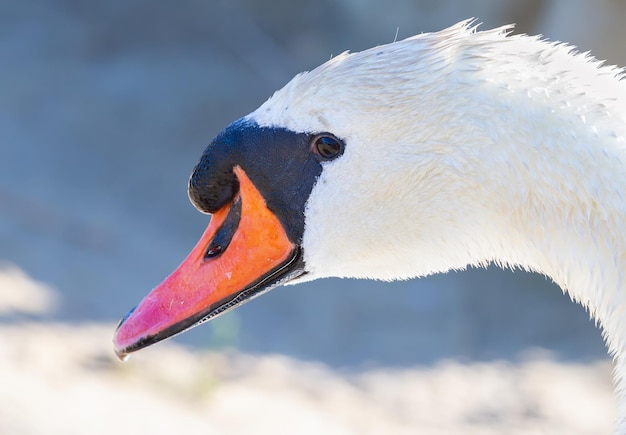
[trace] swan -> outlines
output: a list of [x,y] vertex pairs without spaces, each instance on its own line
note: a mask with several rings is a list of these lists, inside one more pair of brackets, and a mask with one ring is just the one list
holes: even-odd
[[[208,145],[189,180],[188,195],[197,209],[213,215],[203,236],[180,266],[121,320],[114,335],[114,348],[120,358],[213,318],[284,283],[293,284],[324,277],[346,277],[385,280],[405,279],[490,263],[544,273],[557,283],[573,300],[585,306],[600,325],[609,351],[615,357],[615,372],[621,417],[626,417],[626,197],[626,85],[620,68],[607,66],[568,45],[525,35],[511,35],[512,25],[480,32],[473,21],[464,21],[442,31],[420,35],[356,53],[342,53],[309,72],[299,74],[252,113],[229,125]],[[626,433],[626,422],[622,419],[620,429]]]

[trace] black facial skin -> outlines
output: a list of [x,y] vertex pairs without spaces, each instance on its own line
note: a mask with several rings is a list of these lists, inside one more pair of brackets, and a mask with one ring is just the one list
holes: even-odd
[[304,209],[312,189],[322,170],[321,162],[329,160],[328,156],[318,152],[315,143],[321,137],[334,138],[341,146],[341,152],[332,154],[332,158],[338,157],[343,150],[343,143],[329,134],[317,134],[297,133],[283,128],[261,127],[251,122],[240,120],[232,124],[219,134],[205,150],[190,179],[188,193],[192,202],[201,212],[214,213],[229,203],[238,191],[238,182],[232,168],[236,165],[241,167],[264,198],[268,207],[281,222],[290,241],[297,245],[301,244],[304,230]]

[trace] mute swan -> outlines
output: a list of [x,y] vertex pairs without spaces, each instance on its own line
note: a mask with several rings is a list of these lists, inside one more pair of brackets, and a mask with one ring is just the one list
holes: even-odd
[[584,54],[574,54],[569,46],[524,35],[510,36],[511,26],[480,32],[467,20],[440,32],[421,35],[353,54],[343,53],[312,71],[298,75],[255,111],[227,127],[205,150],[189,181],[189,196],[199,211],[214,214],[203,236],[179,268],[122,319],[115,334],[114,347],[120,357],[171,336],[214,317],[279,285],[333,276],[393,280],[419,276],[493,262],[504,267],[514,266],[547,274],[601,324],[609,351],[614,355],[622,417],[626,415],[624,380],[626,373],[626,239],[626,86],[620,69],[603,65]]

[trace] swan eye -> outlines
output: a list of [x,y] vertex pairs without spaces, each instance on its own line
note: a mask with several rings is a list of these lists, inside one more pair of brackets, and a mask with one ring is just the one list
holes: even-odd
[[331,160],[338,157],[343,153],[344,147],[343,142],[334,136],[326,133],[315,136],[312,140],[313,151],[325,160]]

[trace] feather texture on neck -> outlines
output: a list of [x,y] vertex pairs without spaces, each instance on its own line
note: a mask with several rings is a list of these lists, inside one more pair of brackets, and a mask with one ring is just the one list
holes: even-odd
[[[619,382],[626,376],[626,239],[622,231],[626,226],[626,86],[620,69],[605,66],[585,54],[574,54],[571,47],[524,35],[510,36],[510,27],[480,32],[466,21],[441,32],[420,35],[362,52],[337,56],[313,71],[299,75],[248,117],[261,125],[278,126],[301,132],[329,131],[346,141],[346,149],[342,158],[326,165],[307,203],[303,248],[310,279],[327,276],[391,279],[402,279],[492,262],[505,266],[520,267],[548,275],[601,322],[610,351],[617,356],[616,372]],[[626,417],[626,398],[621,394],[621,415]]]

